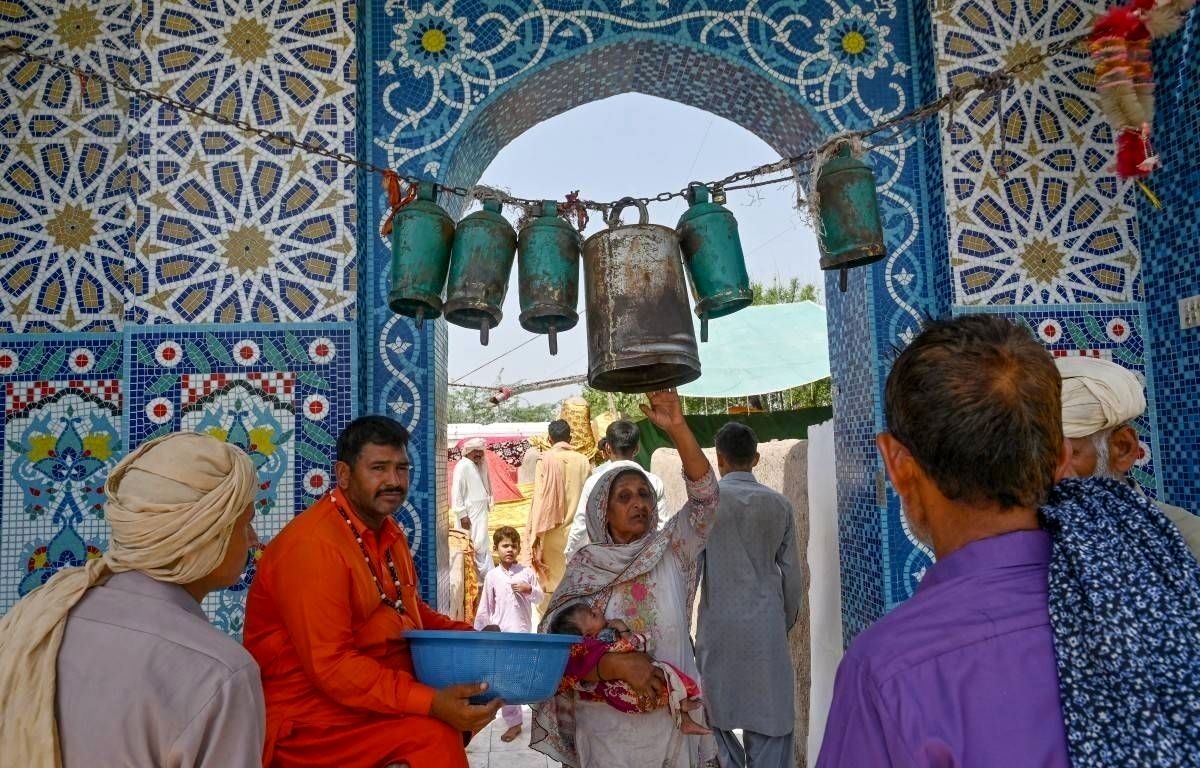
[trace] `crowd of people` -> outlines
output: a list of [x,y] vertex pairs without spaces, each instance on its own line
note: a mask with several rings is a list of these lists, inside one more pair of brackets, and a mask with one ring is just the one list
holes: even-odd
[[[688,499],[681,510],[663,509],[662,482],[633,462],[639,440],[635,423],[616,421],[604,435],[612,461],[590,472],[559,421],[549,425],[553,445],[539,461],[531,519],[524,533],[505,526],[487,540],[488,487],[481,444],[469,443],[454,477],[456,515],[473,536],[484,587],[474,625],[443,616],[422,601],[411,551],[393,513],[405,502],[411,469],[406,430],[386,416],[357,418],[338,438],[334,488],[268,542],[249,590],[242,645],[209,625],[198,605],[206,593],[237,583],[253,543],[254,466],[240,449],[209,436],[179,433],[147,442],[120,461],[105,485],[110,548],[82,567],[63,569],[0,619],[0,750],[4,764],[52,768],[81,765],[466,767],[465,744],[502,711],[508,741],[521,735],[520,709],[471,702],[484,683],[433,689],[416,680],[404,633],[413,629],[530,631],[555,631],[581,634],[556,695],[534,706],[530,746],[566,766],[615,768],[794,765],[794,675],[786,637],[804,598],[803,562],[788,500],[757,482],[757,438],[746,426],[731,422],[717,434],[715,471],[686,423],[676,393],[650,393],[642,413],[678,448]],[[855,638],[840,666],[818,766],[1183,766],[1200,764],[1200,571],[1196,517],[1147,499],[1127,474],[1140,455],[1132,423],[1146,408],[1140,381],[1119,366],[1090,358],[1053,359],[1027,332],[992,314],[930,322],[890,368],[877,446],[909,529],[937,555],[913,596]],[[701,590],[694,643],[691,607]]]

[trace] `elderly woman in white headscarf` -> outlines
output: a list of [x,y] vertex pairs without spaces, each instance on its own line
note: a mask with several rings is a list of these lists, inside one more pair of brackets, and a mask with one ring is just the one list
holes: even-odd
[[259,671],[252,657],[238,643],[211,626],[198,604],[208,592],[237,583],[256,538],[251,523],[257,479],[253,462],[238,448],[203,434],[179,433],[145,443],[115,466],[106,483],[105,516],[112,532],[108,551],[84,566],[62,570],[19,602],[0,622],[0,763],[27,768],[96,765],[259,767],[264,735],[264,713]]
[[[586,504],[589,544],[575,553],[538,629],[546,633],[561,611],[583,602],[601,611],[607,620],[621,619],[632,631],[646,636],[646,655],[630,653],[609,653],[595,659],[576,645],[557,696],[534,706],[531,747],[573,768],[716,768],[716,743],[711,735],[684,735],[675,725],[667,708],[650,709],[655,702],[662,703],[663,680],[652,671],[649,658],[672,665],[693,679],[699,679],[690,632],[692,608],[698,577],[698,563],[716,516],[719,488],[712,468],[684,419],[676,393],[654,392],[642,410],[653,423],[668,434],[680,453],[688,495],[687,505],[659,529],[656,494],[644,472],[635,468],[619,468],[600,477]],[[594,694],[594,682],[621,679],[634,689],[642,703],[638,712],[619,711]],[[700,723],[703,713],[692,711],[690,715]]]

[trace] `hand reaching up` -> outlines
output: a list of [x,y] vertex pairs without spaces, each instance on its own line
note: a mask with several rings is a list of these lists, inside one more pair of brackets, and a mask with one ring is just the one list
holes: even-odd
[[669,434],[687,426],[683,416],[682,407],[678,394],[674,389],[651,392],[647,394],[648,404],[640,404],[640,409],[649,421]]

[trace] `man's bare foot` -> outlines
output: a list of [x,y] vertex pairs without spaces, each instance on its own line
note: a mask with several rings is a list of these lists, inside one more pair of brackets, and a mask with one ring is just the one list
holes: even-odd
[[699,699],[685,699],[679,704],[681,711],[693,711],[702,708],[703,704]]
[[682,713],[680,723],[680,732],[686,735],[709,735],[713,732],[710,729],[700,725],[693,720],[686,713]]
[[522,724],[518,724],[508,728],[501,737],[502,742],[509,743],[516,739],[520,734],[522,730]]

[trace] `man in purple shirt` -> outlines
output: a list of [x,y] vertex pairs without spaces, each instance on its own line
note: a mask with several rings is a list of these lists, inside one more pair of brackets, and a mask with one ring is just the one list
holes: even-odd
[[876,441],[913,533],[934,550],[938,561],[925,575],[914,597],[857,636],[840,666],[818,766],[989,767],[1070,765],[1048,604],[1049,536],[1039,529],[1037,510],[1056,481],[1065,474],[1070,455],[1062,437],[1059,378],[1051,358],[1029,333],[996,316],[976,315],[931,323],[895,361],[885,388],[887,429]]

